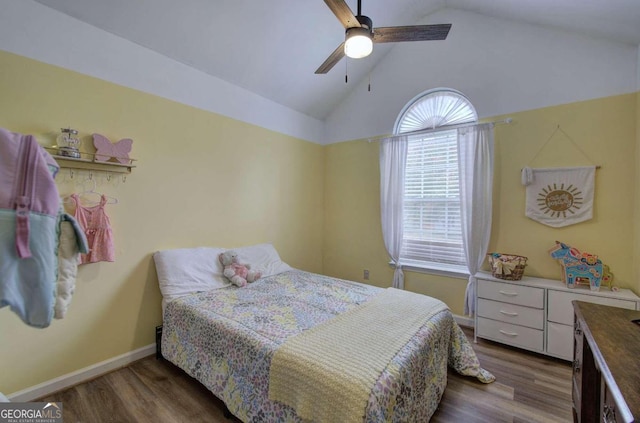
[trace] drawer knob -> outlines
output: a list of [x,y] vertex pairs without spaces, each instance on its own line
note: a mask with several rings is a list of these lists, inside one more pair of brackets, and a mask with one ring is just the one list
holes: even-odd
[[602,419],[603,423],[616,423],[615,407],[609,405],[605,405],[603,410],[603,414]]
[[516,292],[509,292],[501,290],[498,292],[504,295],[514,297],[518,295],[518,293]]
[[499,332],[505,335],[513,337],[515,337],[519,335],[516,333],[510,332],[500,329]]
[[575,335],[579,335],[578,336],[582,334],[582,329],[581,331],[580,323],[578,322],[576,322],[574,326],[574,329]]
[[499,312],[504,315],[510,316],[514,317],[519,315],[518,314],[517,312],[510,312],[502,310],[499,311]]

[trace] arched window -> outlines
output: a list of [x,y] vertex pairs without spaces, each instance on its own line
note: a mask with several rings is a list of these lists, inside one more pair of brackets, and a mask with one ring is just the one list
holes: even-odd
[[475,109],[468,99],[461,93],[451,89],[441,88],[427,91],[413,98],[403,109],[399,115],[394,126],[394,134],[398,135],[402,133],[431,129],[466,123],[477,122],[477,114]]
[[459,273],[467,272],[462,240],[460,191],[458,161],[457,132],[451,125],[477,122],[477,114],[472,104],[462,93],[449,89],[440,88],[427,91],[415,97],[403,108],[396,121],[394,129],[395,134],[409,133],[403,204],[403,244],[401,258],[403,265]]

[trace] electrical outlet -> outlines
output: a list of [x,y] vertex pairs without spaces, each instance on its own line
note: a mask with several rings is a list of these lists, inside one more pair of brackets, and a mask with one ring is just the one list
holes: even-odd
[[364,280],[369,280],[369,270],[365,269],[363,272],[363,276]]

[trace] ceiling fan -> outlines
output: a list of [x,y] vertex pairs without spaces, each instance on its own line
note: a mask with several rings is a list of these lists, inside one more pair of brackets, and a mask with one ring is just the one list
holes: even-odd
[[373,28],[371,18],[361,15],[361,0],[357,1],[357,8],[358,14],[355,16],[344,0],[324,0],[327,5],[346,29],[345,41],[333,52],[315,72],[317,74],[325,74],[346,55],[352,58],[360,58],[368,56],[372,52],[373,43],[437,40],[445,40],[452,25],[448,24],[421,25],[411,26],[385,27]]

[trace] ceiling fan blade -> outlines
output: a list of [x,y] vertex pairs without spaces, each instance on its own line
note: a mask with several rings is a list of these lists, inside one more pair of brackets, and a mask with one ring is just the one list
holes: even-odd
[[356,18],[353,13],[344,0],[324,0],[327,5],[335,15],[345,28],[361,27],[360,23]]
[[326,74],[345,56],[344,51],[344,41],[338,47],[324,62],[315,72],[315,74]]
[[432,25],[405,26],[391,27],[386,27],[374,28],[374,35],[373,42],[376,43],[399,42],[410,41],[444,40],[447,36],[452,25],[450,24],[436,24]]

